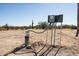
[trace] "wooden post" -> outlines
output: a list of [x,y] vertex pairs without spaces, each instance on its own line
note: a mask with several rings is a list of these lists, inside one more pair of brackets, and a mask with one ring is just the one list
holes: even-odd
[[77,29],[76,38],[79,34],[79,2],[77,5]]

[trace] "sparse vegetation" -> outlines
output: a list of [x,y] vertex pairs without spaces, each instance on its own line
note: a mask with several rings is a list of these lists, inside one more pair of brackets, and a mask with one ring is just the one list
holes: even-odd
[[[22,30],[27,29],[31,29],[32,27],[32,26],[31,25],[27,26],[9,26],[8,24],[4,24],[6,25],[0,26],[0,30],[18,30],[18,29]],[[38,22],[38,24],[34,26],[33,25],[33,28],[39,29],[43,29],[47,27],[48,23],[46,22]],[[77,29],[77,26],[75,25],[63,25],[62,28],[65,29]],[[60,25],[55,28],[58,28],[59,30],[60,27]]]

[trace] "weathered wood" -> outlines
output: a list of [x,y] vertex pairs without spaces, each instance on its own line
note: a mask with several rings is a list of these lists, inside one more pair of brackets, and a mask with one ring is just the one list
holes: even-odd
[[77,30],[79,30],[79,2],[77,5]]
[[79,34],[79,2],[77,5],[77,29],[76,38]]

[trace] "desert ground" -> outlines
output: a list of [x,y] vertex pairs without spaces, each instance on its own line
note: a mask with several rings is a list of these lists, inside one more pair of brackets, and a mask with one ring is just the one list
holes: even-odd
[[[56,53],[56,56],[79,56],[79,37],[75,37],[76,31],[77,30],[67,29],[62,29],[62,31],[61,33],[59,29],[56,30],[55,43],[55,45],[60,46],[61,46],[63,47],[59,49],[57,53],[56,52],[58,48],[55,48],[49,47],[51,44],[51,30],[48,29],[48,30],[43,33],[38,34],[36,33],[30,32],[29,43],[30,47],[31,45],[33,49],[34,50],[28,49],[21,50],[19,51],[15,54],[12,53],[7,56],[32,56],[36,55],[32,52],[35,51],[36,52],[41,51],[39,53],[38,55],[42,54],[40,53],[43,53],[43,55],[45,54],[45,56],[54,56]],[[26,31],[28,30],[9,30],[7,31],[0,31],[0,56],[2,56],[10,51],[11,51],[15,48],[23,44],[25,39]],[[32,30],[37,32],[44,31],[42,29],[34,29]],[[54,43],[54,37],[52,34],[52,46]],[[48,48],[51,49],[49,53],[46,49]],[[47,45],[42,49],[44,50],[40,51],[40,48],[41,50],[44,45]],[[35,42],[36,44],[35,45],[37,46],[34,46],[34,44]],[[61,45],[60,42],[60,38],[61,40]],[[36,43],[39,42],[39,44]],[[42,52],[44,52],[46,53],[44,53]]]

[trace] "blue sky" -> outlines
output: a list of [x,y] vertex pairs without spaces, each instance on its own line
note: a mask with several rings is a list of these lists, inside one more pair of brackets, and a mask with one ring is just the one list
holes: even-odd
[[26,25],[31,25],[32,19],[34,21],[34,25],[35,25],[40,21],[46,21],[47,23],[48,19],[48,15],[54,15],[63,14],[64,16],[63,21],[64,19],[63,24],[70,24],[73,25],[71,24],[76,25],[77,23],[77,4],[73,3],[62,3],[64,4],[60,3],[55,4],[57,3],[43,3],[45,4],[41,3],[37,4],[38,3],[33,4],[35,3],[29,3],[23,4],[25,3],[19,4],[9,4],[11,3],[7,4],[8,3],[4,4],[1,4],[0,2],[0,25],[3,25],[7,23],[7,24],[12,25],[21,25],[26,26],[24,25],[28,26]]

